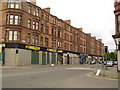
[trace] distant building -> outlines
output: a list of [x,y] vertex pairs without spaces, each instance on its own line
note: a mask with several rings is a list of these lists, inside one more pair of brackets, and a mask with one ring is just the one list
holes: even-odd
[[[38,6],[36,6],[36,1],[34,0],[30,0],[30,2],[28,2],[24,0],[2,0],[0,3],[1,8],[0,9],[0,33],[2,37],[0,42],[3,47],[2,55],[3,59],[3,64],[6,65],[23,65],[40,64],[44,65],[49,64],[60,64],[58,63],[65,64],[72,64],[76,63],[70,58],[73,58],[81,56],[82,60],[89,56],[93,57],[100,57],[104,56],[104,44],[103,44],[101,39],[98,40],[94,37],[93,37],[89,34],[84,33],[82,28],[76,28],[70,25],[72,21],[68,20],[62,20],[51,14],[50,13],[50,8],[45,8],[43,9]],[[65,57],[64,61],[63,57]]]

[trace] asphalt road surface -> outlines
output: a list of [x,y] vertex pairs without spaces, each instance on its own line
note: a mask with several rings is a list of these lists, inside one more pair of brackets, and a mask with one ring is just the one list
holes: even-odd
[[3,70],[2,79],[2,88],[118,88],[118,81],[116,80],[103,79],[99,78],[92,77],[87,75],[88,73],[93,72],[94,69],[92,65],[75,65],[73,66],[63,66],[51,67],[37,68],[13,69]]

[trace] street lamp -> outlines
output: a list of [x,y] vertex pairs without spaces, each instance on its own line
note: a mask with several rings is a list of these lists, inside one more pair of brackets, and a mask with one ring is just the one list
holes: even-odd
[[118,65],[117,63],[118,67],[117,65],[117,71],[120,72],[120,37],[116,37],[114,34],[113,36],[116,46],[117,55],[117,59]]

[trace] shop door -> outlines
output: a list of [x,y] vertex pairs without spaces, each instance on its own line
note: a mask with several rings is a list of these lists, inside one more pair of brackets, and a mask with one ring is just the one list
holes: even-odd
[[56,64],[56,54],[54,52],[52,55],[52,64]]
[[46,53],[43,52],[42,55],[42,65],[45,65],[46,63]]
[[31,59],[31,64],[39,64],[39,52],[32,52]]

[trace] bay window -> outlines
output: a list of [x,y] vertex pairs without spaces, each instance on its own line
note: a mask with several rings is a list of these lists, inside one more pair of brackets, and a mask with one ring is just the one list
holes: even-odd
[[13,24],[14,19],[14,15],[10,15],[10,24]]
[[21,1],[22,0],[8,0],[8,8],[10,8],[21,9],[22,6]]
[[18,25],[18,15],[15,15],[15,23],[14,21],[15,25]]
[[120,15],[118,15],[118,30],[120,33]]
[[21,25],[22,20],[22,16],[20,15],[14,15],[10,14],[9,16],[7,13],[6,18],[6,24],[15,25]]
[[10,32],[10,30],[6,30],[6,41],[19,41],[20,39],[20,32],[19,31],[15,31],[11,30]]

